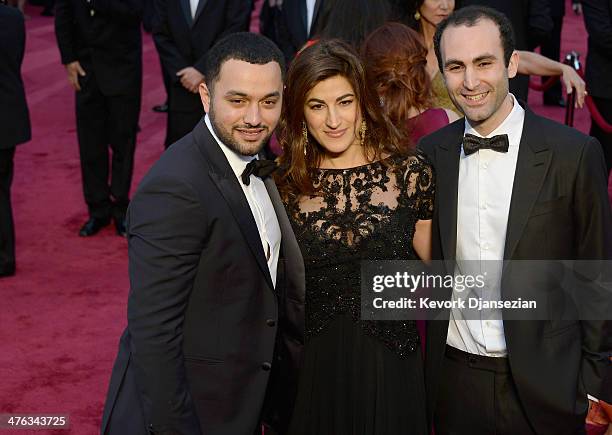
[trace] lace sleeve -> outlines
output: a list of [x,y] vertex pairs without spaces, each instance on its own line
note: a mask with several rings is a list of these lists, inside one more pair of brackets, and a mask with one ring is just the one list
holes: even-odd
[[434,206],[435,184],[435,175],[433,167],[425,155],[420,152],[410,158],[410,164],[408,164],[404,178],[406,184],[405,188],[411,204],[416,216],[418,220],[427,220],[432,219]]

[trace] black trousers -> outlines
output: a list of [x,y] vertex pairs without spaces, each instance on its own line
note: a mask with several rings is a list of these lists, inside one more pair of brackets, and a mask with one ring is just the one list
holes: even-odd
[[[109,96],[102,95],[93,70],[89,69],[86,76],[79,78],[82,90],[76,93],[76,117],[84,197],[91,217],[106,219],[113,217],[120,220],[124,217],[129,201],[129,192],[132,178],[134,156],[140,106],[140,86],[131,95]],[[109,145],[113,153],[109,168]]]
[[507,359],[486,357],[470,354],[447,346],[436,409],[434,417],[436,435],[535,435],[519,400]]
[[15,146],[7,149],[0,149],[0,273],[8,273],[15,269],[15,237],[10,192],[13,176],[13,161],[15,150]]
[[[560,61],[561,31],[562,33],[563,15],[552,15],[553,27],[550,38],[541,44],[541,54],[544,56],[556,61]],[[560,100],[562,96],[562,90],[561,81],[557,80],[552,87],[543,93],[544,100],[554,102]],[[550,77],[544,76],[540,77],[543,84]]]
[[201,110],[195,110],[190,112],[184,111],[175,111],[170,109],[168,113],[167,126],[167,133],[165,143],[165,148],[167,148],[187,134],[191,132],[204,115],[204,111],[202,106]]
[[[612,133],[607,133],[604,131],[592,120],[590,135],[598,139],[602,146],[607,168],[609,174],[612,169]],[[599,111],[608,124],[612,124],[612,99],[593,97],[593,100]]]
[[204,115],[204,111],[199,93],[188,93],[183,89],[179,83],[172,83],[169,89],[168,98],[169,108],[167,122],[167,129],[165,143],[165,148],[167,148],[187,134],[191,132]]

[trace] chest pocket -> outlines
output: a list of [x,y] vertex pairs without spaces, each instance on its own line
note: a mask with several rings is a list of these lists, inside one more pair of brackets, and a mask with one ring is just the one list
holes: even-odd
[[562,196],[555,199],[542,201],[535,203],[530,216],[533,217],[541,215],[549,214],[555,212],[560,212],[566,209],[566,197]]

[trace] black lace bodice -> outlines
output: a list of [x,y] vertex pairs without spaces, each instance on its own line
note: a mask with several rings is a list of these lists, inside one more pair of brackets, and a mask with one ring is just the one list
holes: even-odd
[[310,174],[319,195],[299,198],[287,206],[290,219],[304,258],[306,270],[306,335],[308,339],[324,329],[335,316],[345,314],[362,323],[364,331],[383,342],[387,347],[400,355],[413,351],[417,348],[419,340],[415,322],[360,321],[360,270],[362,260],[405,260],[418,258],[412,246],[416,220],[431,219],[433,211],[434,185],[433,169],[422,154],[409,157],[391,156],[384,160],[361,166],[342,170],[330,169],[313,169]]

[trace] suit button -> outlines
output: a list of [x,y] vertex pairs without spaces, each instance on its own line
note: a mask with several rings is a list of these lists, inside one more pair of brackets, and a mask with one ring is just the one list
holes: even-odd
[[267,325],[271,327],[275,326],[276,323],[274,319],[267,319],[266,322]]
[[264,362],[261,367],[263,371],[269,371],[271,368],[272,367],[270,363],[268,362]]

